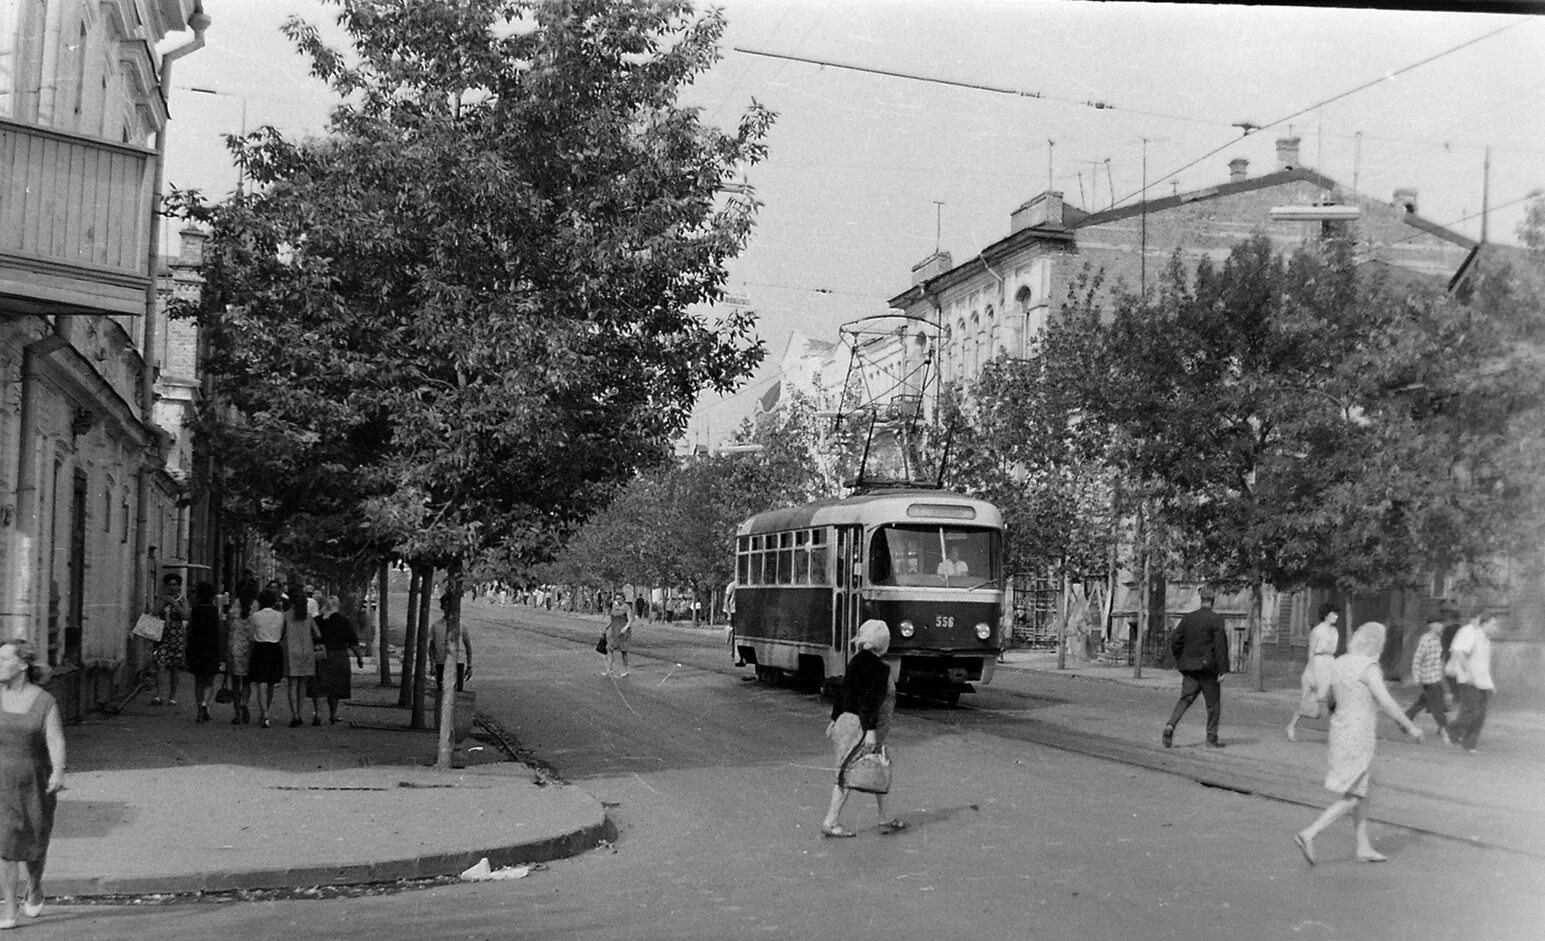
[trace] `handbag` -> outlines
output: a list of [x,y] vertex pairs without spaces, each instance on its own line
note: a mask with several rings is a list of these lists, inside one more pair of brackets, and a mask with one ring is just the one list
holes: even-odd
[[218,703],[225,704],[234,701],[234,694],[228,684],[228,674],[222,674],[221,688],[216,692],[214,699]]
[[892,767],[884,746],[869,748],[860,743],[845,763],[840,783],[846,788],[876,794],[886,794],[890,791]]
[[606,654],[608,651],[608,647],[606,634],[603,631],[595,647],[596,652],[600,654]]
[[160,642],[164,633],[165,624],[164,620],[148,613],[144,613],[139,616],[132,630],[132,634],[154,642]]

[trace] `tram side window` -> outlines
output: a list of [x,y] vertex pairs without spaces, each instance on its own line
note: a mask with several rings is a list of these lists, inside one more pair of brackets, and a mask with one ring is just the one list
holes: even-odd
[[811,583],[810,571],[809,544],[810,532],[802,530],[794,533],[793,569],[792,578],[792,584],[807,585]]
[[812,534],[809,564],[812,584],[823,585],[829,583],[827,571],[828,555],[825,530],[814,530]]
[[776,551],[776,583],[780,585],[787,585],[792,583],[793,565],[793,547],[792,540],[793,534],[785,532],[778,535],[778,547]]

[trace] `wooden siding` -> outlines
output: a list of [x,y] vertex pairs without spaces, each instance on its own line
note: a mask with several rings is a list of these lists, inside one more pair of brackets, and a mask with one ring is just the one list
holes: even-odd
[[0,119],[0,266],[38,272],[39,300],[78,301],[80,296],[103,296],[108,309],[119,310],[138,288],[141,309],[146,275],[153,151]]

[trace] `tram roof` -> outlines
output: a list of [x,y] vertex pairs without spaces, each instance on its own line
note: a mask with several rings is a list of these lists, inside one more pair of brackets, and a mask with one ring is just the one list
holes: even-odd
[[[757,532],[772,532],[830,524],[883,522],[941,523],[971,526],[1002,527],[1001,512],[989,502],[952,492],[928,489],[904,489],[879,491],[852,497],[825,500],[766,512],[743,521],[737,529],[737,536]],[[959,519],[943,513],[932,514],[925,511],[928,504],[970,507],[976,513],[972,519]],[[907,512],[915,504],[924,512]]]

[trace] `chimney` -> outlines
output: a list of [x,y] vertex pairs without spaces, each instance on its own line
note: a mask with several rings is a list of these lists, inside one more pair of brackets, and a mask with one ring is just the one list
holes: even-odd
[[190,225],[181,229],[178,234],[180,238],[178,264],[182,266],[196,267],[202,264],[205,243],[208,237],[207,233],[198,227]]
[[1395,190],[1393,194],[1393,200],[1396,207],[1407,213],[1415,214],[1417,210],[1417,189],[1413,187],[1402,187]]
[[1276,142],[1276,151],[1279,170],[1291,170],[1299,167],[1299,151],[1300,137],[1294,136],[1285,138],[1279,138]]
[[948,271],[953,267],[951,254],[946,251],[937,251],[912,267],[912,285],[917,286]]
[[1248,159],[1243,157],[1236,157],[1230,161],[1228,165],[1230,182],[1242,182],[1247,178]]
[[1011,213],[1011,234],[1035,227],[1063,227],[1064,194],[1059,191],[1044,191],[1027,202]]

